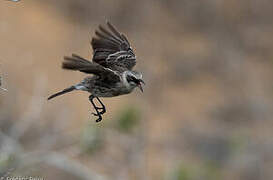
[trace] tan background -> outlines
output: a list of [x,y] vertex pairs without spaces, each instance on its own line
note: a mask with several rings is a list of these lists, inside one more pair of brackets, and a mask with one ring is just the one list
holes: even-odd
[[[118,0],[114,1],[102,0],[22,0],[19,4],[1,0],[0,5],[0,50],[1,74],[3,78],[3,87],[7,88],[8,92],[0,91],[0,175],[10,172],[9,176],[38,176],[47,179],[115,179],[197,180],[201,179],[246,180],[271,179],[273,175],[273,123],[272,119],[273,113],[273,3],[269,0],[249,0],[235,1],[215,0],[201,1],[179,0],[142,0],[134,1]],[[93,56],[89,42],[99,24],[105,25],[106,20],[110,21],[121,31],[126,34],[136,52],[138,63],[136,69],[142,72],[146,83],[143,94],[137,90],[130,95],[102,100],[108,109],[101,123],[95,123],[87,93],[75,92],[48,102],[46,98],[51,94],[80,81],[85,75],[81,73],[65,71],[60,68],[63,56],[75,53],[89,59]]]

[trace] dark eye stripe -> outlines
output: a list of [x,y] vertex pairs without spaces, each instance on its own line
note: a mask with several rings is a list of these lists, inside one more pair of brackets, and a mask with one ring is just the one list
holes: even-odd
[[127,76],[127,80],[128,82],[132,81],[136,83],[137,85],[139,82],[139,80],[132,76]]

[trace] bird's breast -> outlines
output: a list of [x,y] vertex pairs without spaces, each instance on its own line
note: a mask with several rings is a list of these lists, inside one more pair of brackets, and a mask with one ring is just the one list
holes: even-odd
[[118,83],[115,86],[107,87],[98,86],[92,89],[91,88],[91,92],[94,96],[101,97],[113,97],[117,96],[131,93],[134,88],[129,87],[128,89],[128,87]]

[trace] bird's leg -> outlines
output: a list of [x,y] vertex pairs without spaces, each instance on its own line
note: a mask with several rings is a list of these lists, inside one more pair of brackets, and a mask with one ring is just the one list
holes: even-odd
[[102,107],[96,107],[101,110],[102,110],[100,113],[100,114],[104,114],[106,111],[106,109],[104,105],[101,100],[97,97],[96,98],[99,102],[101,106]]
[[97,118],[96,122],[100,122],[102,119],[101,113],[98,111],[98,108],[93,101],[94,97],[95,98],[92,94],[91,96],[90,94],[89,99],[95,109],[97,114],[93,113],[91,114],[95,114],[93,115],[98,116],[98,120]]
[[[101,110],[103,111],[100,111],[100,113],[101,115],[105,113],[106,112],[106,108],[102,102],[98,97],[93,97],[96,98],[98,100],[101,106],[101,107],[96,106],[96,109]],[[100,116],[98,114],[92,113],[94,116]]]

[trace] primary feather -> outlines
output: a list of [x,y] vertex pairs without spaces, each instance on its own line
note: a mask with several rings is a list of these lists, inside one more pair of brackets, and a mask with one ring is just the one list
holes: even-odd
[[95,31],[95,33],[97,37],[92,38],[91,44],[94,52],[93,57],[93,61],[105,67],[115,70],[121,71],[130,70],[135,66],[136,62],[136,58],[134,53],[126,36],[120,33],[113,25],[108,22],[107,23],[108,29],[103,28],[105,27],[99,26],[99,30]]

